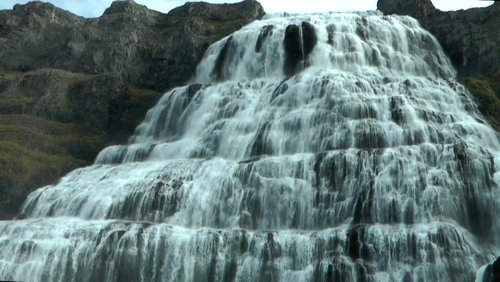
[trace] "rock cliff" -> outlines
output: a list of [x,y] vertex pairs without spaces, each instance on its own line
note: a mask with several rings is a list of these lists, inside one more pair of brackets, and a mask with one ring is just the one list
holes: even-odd
[[259,3],[253,0],[247,0],[233,5],[215,5],[201,2],[197,3],[188,3],[165,14],[151,10],[132,1],[115,1],[100,18],[87,19],[71,14],[48,3],[32,2],[25,5],[15,5],[14,9],[0,12],[0,69],[15,71],[24,71],[45,68],[56,68],[82,73],[93,74],[108,73],[117,78],[123,79],[137,86],[163,91],[184,82],[192,73],[207,47],[213,42],[264,15],[263,9]]
[[53,182],[72,169],[90,164],[103,147],[112,143],[123,142],[160,96],[162,92],[186,82],[194,72],[198,62],[209,45],[254,20],[262,17],[264,13],[262,6],[254,0],[248,0],[234,4],[188,3],[165,14],[152,10],[130,1],[115,1],[99,18],[86,19],[58,8],[49,3],[33,2],[0,12],[0,218],[7,218],[15,214],[28,193],[36,188]]

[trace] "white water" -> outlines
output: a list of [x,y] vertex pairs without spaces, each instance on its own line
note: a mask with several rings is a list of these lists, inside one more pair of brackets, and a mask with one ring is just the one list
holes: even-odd
[[[209,48],[192,82],[204,85],[181,87],[168,92],[149,113],[127,145],[109,147],[99,154],[95,165],[73,171],[55,185],[41,188],[30,195],[23,207],[26,220],[0,222],[0,279],[40,281],[431,281],[471,281],[480,266],[492,260],[500,251],[500,146],[498,135],[483,121],[465,89],[454,80],[455,73],[435,39],[411,18],[370,14],[330,14],[274,17],[252,23],[233,35],[229,44],[225,38]],[[285,60],[283,41],[286,26],[303,22],[313,23],[318,41],[304,66],[310,66],[294,76],[286,77],[283,72]],[[224,45],[228,51],[218,78],[213,71]],[[257,52],[256,45],[261,31],[270,24],[274,27]]]

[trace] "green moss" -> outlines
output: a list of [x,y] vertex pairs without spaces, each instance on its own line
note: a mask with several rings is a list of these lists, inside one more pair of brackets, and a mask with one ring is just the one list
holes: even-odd
[[108,136],[103,132],[82,127],[73,123],[63,123],[46,120],[26,115],[0,115],[0,134],[2,137],[1,141],[9,142],[35,150],[46,152],[48,154],[58,155],[62,156],[66,155],[70,157],[87,161],[92,161],[96,154],[101,150],[108,140]]
[[494,75],[492,76],[488,79],[487,80],[492,89],[495,93],[497,98],[500,99],[500,71],[499,71]]
[[0,110],[1,112],[18,113],[28,113],[33,106],[36,102],[38,98],[32,97],[28,97],[21,95],[13,95],[9,97],[3,97],[5,98],[1,100]]
[[140,123],[144,118],[146,112],[156,104],[158,100],[161,96],[161,93],[150,89],[142,88],[129,84],[128,83],[127,88],[128,92],[129,90],[131,103],[134,106],[131,113],[134,117],[133,123],[134,127]]
[[0,70],[0,79],[9,79],[15,77],[21,73],[18,72],[11,71],[5,70]]
[[461,80],[462,84],[464,84],[470,92],[478,105],[478,107],[481,112],[495,128],[500,129],[500,82],[497,80],[500,79],[500,72],[490,78],[485,79],[481,79],[469,77]]
[[33,179],[39,178],[44,175],[48,178],[41,183],[47,184],[55,180],[55,175],[84,164],[84,162],[71,157],[67,155],[53,155],[36,149],[28,148],[16,143],[2,140],[0,143],[0,150],[2,153],[0,156],[0,178],[9,179],[14,186],[19,189],[27,189],[33,181]]
[[159,97],[159,93],[158,92],[151,89],[141,88],[138,87],[134,85],[128,84],[127,89],[131,95],[131,102],[134,104],[140,103],[145,100],[155,99]]
[[81,74],[79,73],[74,75],[69,83],[69,87],[67,95],[68,99],[68,103],[71,105],[78,105],[85,102],[88,97],[90,93],[94,92],[92,89],[94,81],[97,79],[98,75],[93,75]]
[[[120,137],[117,133],[108,133],[87,126],[75,117],[80,112],[85,118],[89,113],[82,109],[85,103],[90,104],[94,101],[100,101],[101,95],[108,95],[106,91],[97,92],[92,90],[95,80],[100,76],[81,74],[63,74],[60,79],[55,78],[60,85],[55,89],[66,92],[57,94],[53,99],[44,101],[56,114],[54,118],[60,121],[49,120],[30,115],[34,105],[38,103],[43,91],[36,89],[30,84],[26,87],[21,87],[16,83],[1,79],[7,76],[21,81],[26,74],[4,73],[0,77],[0,81],[7,90],[0,99],[0,145],[0,188],[4,200],[0,199],[0,210],[6,209],[13,214],[29,192],[36,188],[57,181],[61,176],[74,169],[92,163],[98,152],[111,142]],[[127,85],[126,93],[110,93],[117,95],[112,102],[118,104],[115,112],[124,115],[116,117],[128,121],[124,128],[132,130],[143,118],[145,113],[158,99],[161,95],[153,90],[140,88],[132,85]],[[115,117],[114,112],[110,112],[111,116]],[[36,80],[32,85],[38,85]]]
[[82,127],[73,123],[63,123],[45,120],[27,115],[0,115],[0,187],[4,187],[4,202],[0,202],[1,208],[6,209],[11,213],[15,213],[21,202],[30,191],[41,186],[55,182],[63,175],[76,168],[90,164],[109,139],[107,135],[99,131]]
[[90,75],[78,73],[72,77],[71,86],[72,90],[83,90],[98,77],[95,75]]

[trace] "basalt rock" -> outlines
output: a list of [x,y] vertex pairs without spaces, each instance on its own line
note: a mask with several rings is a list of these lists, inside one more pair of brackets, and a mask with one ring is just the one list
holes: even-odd
[[301,26],[295,25],[290,25],[286,28],[283,42],[285,53],[284,71],[286,75],[291,76],[307,66],[307,58],[314,48],[317,42],[316,34],[313,26],[307,22],[302,22]]
[[500,280],[500,258],[499,256],[493,264],[492,263],[491,274],[491,282],[499,282]]
[[272,34],[274,28],[275,27],[271,25],[267,25],[263,27],[259,35],[258,39],[256,43],[255,50],[257,53],[261,52],[262,45],[265,40]]

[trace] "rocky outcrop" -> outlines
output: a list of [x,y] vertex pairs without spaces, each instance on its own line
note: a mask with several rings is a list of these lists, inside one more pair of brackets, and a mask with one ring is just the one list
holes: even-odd
[[240,3],[215,5],[201,2],[188,3],[165,14],[154,11],[130,0],[114,2],[99,18],[88,19],[80,17],[58,8],[49,3],[33,2],[23,5],[16,5],[13,10],[0,10],[0,219],[14,216],[27,194],[36,188],[53,182],[72,169],[90,164],[102,148],[113,143],[124,142],[164,91],[185,83],[194,72],[197,64],[210,44],[264,15],[263,7],[255,0],[247,0]]
[[317,39],[314,28],[309,22],[302,22],[301,26],[295,25],[291,25],[287,26],[283,43],[285,54],[284,72],[288,77],[293,75],[307,66],[307,58],[317,43]]
[[500,257],[498,257],[495,262],[493,262],[492,266],[491,277],[491,281],[494,282],[499,282],[500,280]]
[[165,14],[151,10],[132,1],[115,1],[100,18],[87,19],[71,14],[48,3],[32,2],[25,5],[15,5],[13,11],[0,11],[0,69],[15,71],[23,71],[44,68],[58,68],[80,73],[93,74],[108,73],[114,77],[125,80],[137,86],[163,91],[183,83],[190,77],[207,47],[215,41],[264,15],[263,9],[259,3],[253,0],[247,0],[240,3],[229,5],[217,5],[205,3],[188,3]]
[[498,257],[494,262],[490,264],[486,267],[482,277],[481,282],[500,282],[500,257]]
[[409,15],[417,19],[423,27],[430,31],[438,40],[449,57],[457,70],[460,81],[466,86],[474,97],[482,113],[495,128],[500,132],[500,86],[498,82],[500,75],[500,5],[497,1],[488,7],[446,12],[436,9],[430,0],[378,0],[377,8],[385,14]]

